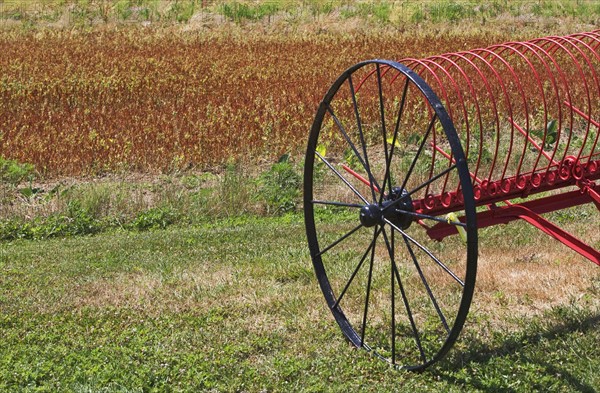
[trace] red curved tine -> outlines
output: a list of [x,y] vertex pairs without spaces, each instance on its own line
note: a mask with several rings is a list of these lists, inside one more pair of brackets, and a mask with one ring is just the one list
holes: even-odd
[[[533,144],[534,149],[539,152],[530,171],[530,175],[536,172],[539,161],[543,155],[549,160],[549,166],[558,164],[545,152],[544,148],[548,139],[549,108],[549,104],[546,98],[545,90],[543,84],[546,82],[543,78],[537,71],[531,60],[525,56],[529,54],[535,55],[533,61],[537,60],[541,61],[547,73],[551,76],[552,73],[548,71],[548,65],[538,52],[533,44],[516,42],[511,44],[526,60],[532,71],[535,76],[535,80],[539,89],[539,97],[542,101],[541,106],[543,109],[543,132],[541,144],[536,143],[529,129],[526,131],[521,132],[526,138],[524,145],[525,148],[520,163],[521,166],[526,155],[527,143]],[[557,91],[555,81],[552,78],[552,85],[557,95]],[[556,143],[553,151],[556,151]],[[560,119],[558,129],[560,130]],[[560,111],[560,105],[558,107]],[[559,113],[559,119],[561,118]],[[515,48],[520,48],[521,50]]]
[[[543,97],[543,88],[541,85],[540,78],[535,68],[529,59],[514,46],[519,46],[519,43],[511,43],[500,45],[504,48],[498,53],[501,54],[505,51],[508,51],[507,56],[513,55],[517,57],[517,59],[523,60],[526,65],[526,69],[520,71],[524,73],[521,76],[519,86],[521,90],[523,85],[532,85],[528,81],[527,76],[533,76],[533,84],[536,84],[540,89]],[[524,98],[525,108],[524,118],[525,122],[525,130],[521,129],[520,124],[516,123],[517,119],[511,118],[510,120],[524,137],[523,142],[523,148],[514,176],[517,178],[524,174],[521,171],[528,148],[528,144],[532,139],[530,133],[531,112],[536,110],[532,102],[530,105],[529,101],[535,99],[535,94],[528,100]],[[526,95],[522,89],[521,94],[525,97]],[[544,113],[546,113],[545,100],[544,102]],[[530,71],[532,74],[527,75]]]
[[[580,49],[578,47],[568,40],[562,37],[548,37],[539,39],[533,41],[538,42],[550,43],[552,53],[553,51],[557,57],[558,56],[566,54],[572,61],[580,77],[570,80],[575,94],[578,94],[577,82],[583,82],[584,99],[585,98],[587,102],[586,107],[591,111],[591,105],[589,91],[585,74],[580,63],[575,56],[567,46],[569,45],[574,47],[574,49]],[[568,135],[567,140],[562,159],[560,161],[564,163],[567,157],[571,155],[569,149],[571,145],[572,141],[573,132],[569,132]],[[574,124],[574,117],[573,112],[571,109],[569,118],[570,124],[570,130],[573,130]],[[589,122],[586,130],[586,134],[589,133]]]
[[[556,36],[539,38],[524,42],[511,42],[473,50],[439,55],[420,60],[410,59],[400,60],[420,75],[441,98],[462,142],[474,185],[475,205],[499,209],[494,203],[503,202],[510,209],[482,214],[481,227],[525,217],[516,213],[521,205],[530,211],[529,221],[590,259],[600,264],[600,252],[591,252],[582,242],[570,240],[571,236],[552,227],[540,218],[530,218],[534,215],[594,201],[600,209],[600,186],[594,181],[600,179],[600,30],[561,37]],[[460,186],[447,183],[456,180],[446,177],[442,187],[428,190],[423,199],[413,198],[416,209],[422,214],[439,215],[458,210],[463,206],[459,196]],[[454,164],[453,157],[434,139],[430,147],[433,153],[429,176],[433,174],[435,165]],[[532,194],[561,189],[571,186],[578,186],[583,197],[563,191],[564,198],[551,197],[529,198]],[[433,238],[440,238],[449,234],[441,222],[428,231]],[[519,205],[509,203],[516,198],[529,199]]]
[[[504,78],[500,77],[502,81],[501,85],[503,90],[503,94],[506,95],[508,104],[508,119],[513,119],[517,116],[519,107],[523,107],[526,102],[524,96],[522,88],[519,81],[519,77],[509,62],[498,53],[493,51],[494,49],[503,48],[498,46],[485,49],[475,50],[483,54],[483,59],[487,60],[488,56],[490,58],[489,63],[492,68],[494,61],[499,61],[503,67],[503,68],[512,78],[504,82]],[[511,159],[515,145],[515,122],[508,120],[510,129],[509,142],[505,156],[504,163],[500,177],[500,179],[506,179]],[[510,91],[515,91],[510,89],[511,85],[517,85],[519,94],[517,98],[521,97],[523,101],[523,106],[519,105],[519,101],[515,103]],[[497,68],[497,74],[502,75],[502,70]],[[499,134],[499,140],[501,141],[503,136]]]
[[[469,152],[471,145],[471,137],[472,133],[470,129],[469,114],[467,111],[465,104],[467,97],[472,97],[475,103],[476,119],[473,123],[478,123],[480,131],[480,137],[482,134],[483,125],[481,122],[481,114],[479,102],[477,95],[470,78],[468,74],[461,68],[459,64],[450,58],[453,54],[445,55],[435,56],[430,59],[440,62],[439,66],[443,67],[444,63],[450,63],[451,68],[449,69],[455,68],[465,81],[468,88],[468,94],[463,95],[460,91],[457,85],[458,98],[462,103],[462,112],[464,116],[464,120],[466,139],[465,148],[465,156],[469,157]],[[474,169],[471,169],[471,175],[474,180],[480,183],[482,182],[477,176],[479,165],[479,160]],[[479,159],[481,156],[481,149],[483,145],[483,141],[479,140]],[[444,192],[446,187],[444,183]]]
[[[444,68],[442,65],[435,62],[436,57],[430,57],[432,58],[425,59],[424,62],[434,66],[444,73],[450,82],[453,89],[456,94],[457,99],[461,104],[461,108],[456,108],[456,112],[460,112],[463,114],[465,121],[465,132],[466,138],[465,151],[465,155],[468,155],[471,134],[468,120],[467,109],[465,105],[465,99],[460,89],[460,85],[450,73],[448,69]],[[434,150],[434,155],[437,151],[444,157],[448,159],[447,166],[450,167],[454,162],[451,154],[444,151],[436,144],[431,146]],[[448,174],[442,184],[442,188],[439,192],[440,196],[445,193],[448,186]],[[457,68],[462,75],[466,82],[470,85],[470,82],[467,75],[458,67]],[[426,194],[429,194],[429,186],[426,192]],[[476,177],[472,175],[473,179],[477,181]]]
[[[421,75],[422,77],[428,74],[424,74],[425,70],[428,71],[429,75],[432,75],[437,83],[436,91],[443,93],[441,95],[446,102],[449,99],[448,92],[438,76],[429,66],[427,61],[412,59],[405,59],[405,64]],[[435,164],[437,160],[439,151],[435,149],[437,138],[436,128],[434,127],[432,131],[432,142],[433,146],[431,162],[429,169],[428,177],[431,178],[434,176]],[[423,195],[429,195],[429,185],[427,185]],[[431,108],[427,107],[429,117],[432,116]],[[415,64],[421,67],[415,67],[414,64]],[[452,165],[450,161],[448,165]],[[419,70],[423,70],[420,73]]]
[[[600,57],[594,48],[583,39],[590,39],[596,42],[596,49],[600,43],[600,36],[592,33],[582,33],[569,36],[572,40],[577,42],[579,46],[585,47],[595,59],[597,63],[596,64],[600,63]],[[589,162],[594,154],[595,148],[597,147],[598,139],[600,132],[596,132],[596,137],[591,147],[589,156],[583,156],[584,147],[586,146],[587,138],[589,135],[589,131],[585,136],[580,152],[577,157],[579,161],[583,158],[587,158]],[[588,57],[585,57],[590,70],[596,85],[595,97],[600,96],[600,83],[596,69],[598,66],[595,67]],[[564,103],[579,115],[588,121],[588,125],[593,124],[600,129],[600,125],[596,122],[592,120],[594,117],[594,113],[589,117],[579,110],[568,103]],[[596,112],[596,117],[599,115]]]
[[[600,139],[600,110],[597,98],[600,94],[600,57],[597,52],[600,45],[600,30],[563,37],[546,37],[524,42],[511,42],[473,50],[439,55],[419,60],[411,58],[400,60],[420,75],[440,96],[461,138],[475,187],[476,201],[480,205],[498,202],[572,185],[586,175],[590,181],[599,177],[598,146]],[[459,186],[446,183],[451,180],[448,176],[442,186],[434,190],[427,189],[427,198],[433,199],[435,203],[416,203],[430,214],[443,214],[461,207],[458,196]],[[434,140],[431,145],[433,156],[429,170],[431,176],[442,161],[451,166],[454,159]],[[443,197],[450,191],[452,198]]]
[[[500,145],[501,134],[500,119],[500,111],[499,107],[503,105],[506,107],[509,117],[512,117],[512,107],[506,86],[502,78],[498,72],[485,57],[479,54],[480,51],[485,51],[485,49],[481,50],[475,50],[467,52],[473,58],[483,63],[486,67],[485,69],[492,73],[494,79],[491,80],[491,85],[487,82],[487,78],[485,79],[487,87],[494,86],[494,82],[497,82],[500,89],[499,92],[501,96],[497,101],[494,93],[490,91],[490,98],[492,105],[496,132],[495,135],[495,143],[494,152],[489,170],[489,173],[487,177],[488,182],[492,180],[493,174],[498,160]],[[511,124],[511,139],[514,134],[514,130]]]
[[[585,61],[585,69],[589,71],[592,75],[593,80],[598,88],[599,83],[597,74],[589,57],[585,53],[583,49],[589,49],[598,59],[598,55],[584,42],[575,37],[570,36],[572,37],[568,37],[568,41],[573,45],[581,55]],[[576,156],[576,160],[579,162],[582,157],[583,152],[586,145],[590,130],[591,122],[590,124],[589,119],[586,123],[586,132],[579,152]],[[591,93],[589,87],[587,84],[588,77],[584,78],[584,79],[588,101],[590,105],[589,108],[589,115],[588,119],[594,118],[593,109],[594,109],[589,100],[591,99]],[[572,110],[575,109],[571,107]]]
[[[479,172],[482,162],[482,157],[484,153],[484,141],[485,127],[483,117],[486,112],[490,112],[490,108],[485,108],[487,107],[485,98],[488,98],[491,105],[491,112],[493,115],[493,124],[495,125],[496,135],[498,135],[499,129],[499,124],[498,111],[495,97],[487,77],[484,73],[485,69],[482,70],[475,62],[477,56],[466,57],[473,54],[470,52],[462,52],[451,54],[446,56],[457,58],[457,62],[463,61],[474,70],[484,86],[483,99],[480,101],[470,81],[469,82],[469,87],[473,94],[475,100],[477,121],[479,129],[479,138],[478,155],[474,170],[471,169],[474,179],[478,179]],[[491,170],[485,181],[490,182],[492,173]],[[488,110],[482,115],[481,106]],[[496,139],[496,146],[498,146],[498,139]],[[464,152],[468,157],[468,151]],[[481,184],[484,181],[478,180]],[[494,163],[491,164],[493,169]]]
[[[538,163],[542,155],[548,160],[548,164],[542,177],[546,177],[549,171],[554,167],[558,167],[559,163],[554,159],[559,145],[556,141],[560,140],[562,129],[562,122],[563,114],[560,96],[560,89],[550,65],[545,59],[546,58],[558,69],[555,59],[546,51],[541,47],[530,42],[518,43],[529,49],[540,61],[543,65],[552,86],[554,97],[549,97],[555,99],[548,104],[545,99],[545,89],[543,89],[542,94],[544,98],[544,134],[542,138],[541,146],[537,145],[532,139],[531,142],[539,152],[538,156],[532,169],[532,173],[536,172]],[[548,117],[554,117],[547,115],[550,108],[554,109],[558,112],[555,120],[558,122],[554,146],[550,155],[544,149],[548,136]],[[559,72],[563,85],[568,88],[564,73]],[[543,83],[547,83],[546,79]]]

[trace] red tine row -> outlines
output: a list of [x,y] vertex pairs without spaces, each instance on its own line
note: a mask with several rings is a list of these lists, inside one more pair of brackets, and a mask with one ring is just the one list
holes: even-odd
[[[406,58],[399,61],[414,70],[427,82],[441,99],[453,122],[462,141],[475,187],[475,198],[480,204],[499,201],[576,184],[580,182],[600,178],[600,49],[600,30],[561,37],[553,36],[540,38],[524,42],[510,42],[485,48],[439,55],[423,59]],[[445,189],[441,192],[433,192],[417,204],[427,211],[451,211],[452,207],[461,205],[460,192]],[[432,146],[438,160],[452,160],[451,156],[439,146]]]

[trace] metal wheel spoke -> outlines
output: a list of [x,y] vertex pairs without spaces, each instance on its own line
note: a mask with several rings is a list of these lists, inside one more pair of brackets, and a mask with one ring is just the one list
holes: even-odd
[[[404,87],[402,97],[400,103],[397,117],[391,144],[390,152],[389,156],[386,161],[386,168],[384,176],[384,184],[383,188],[385,189],[387,182],[390,194],[392,188],[391,173],[390,169],[393,156],[397,139],[405,103],[409,84],[409,80],[407,77]],[[384,192],[382,192],[379,203],[381,204],[383,201]]]
[[[380,66],[378,63],[376,66],[377,81],[379,98],[379,106],[381,121],[381,129],[383,140],[383,148],[386,165],[389,161],[390,153],[387,147],[387,132],[386,127],[384,106],[383,97],[383,91],[381,77],[381,71]],[[385,194],[385,190],[386,178],[384,178],[383,188],[380,189],[379,204],[382,201]],[[375,201],[375,194],[373,199]],[[390,188],[390,194],[391,192],[391,186]],[[387,166],[386,169],[387,172]]]
[[365,205],[340,202],[334,201],[316,200],[312,200],[311,203],[315,204],[326,205],[355,208],[361,208]]
[[408,181],[420,156],[425,144],[437,118],[437,114],[434,114],[431,119],[429,125],[425,134],[421,142],[413,160],[412,161],[408,171],[402,184],[401,189],[405,188]]
[[[376,200],[373,185],[380,189],[379,185],[371,172],[366,147],[366,142],[364,137],[364,133],[362,127],[362,123],[359,112],[358,105],[356,98],[356,93],[353,85],[352,78],[351,74],[348,78],[348,82],[350,90],[352,97],[352,101],[358,129],[359,135],[360,140],[365,160],[362,164],[369,177],[370,186],[372,194],[373,200]],[[360,159],[360,155],[355,151],[355,152]]]
[[384,229],[383,235],[385,242],[388,248],[388,253],[389,253],[392,264],[393,275],[395,275],[401,294],[407,315],[414,335],[415,341],[420,353],[422,362],[426,362],[427,361],[418,330],[416,326],[409,302],[401,280],[395,260],[393,257],[393,252],[391,248],[389,240]]
[[[327,104],[327,109],[334,121],[342,135],[350,147],[361,164],[366,171],[370,173],[368,166],[364,159],[359,152],[357,148],[350,138],[341,122],[334,112],[332,107]],[[359,132],[362,136],[361,130],[359,125]]]
[[341,179],[353,192],[356,195],[366,204],[368,204],[369,203],[363,195],[342,176],[340,172],[335,169],[332,164],[327,161],[321,154],[315,151],[315,155],[329,168],[335,173],[337,177]]
[[356,268],[353,272],[350,278],[334,304],[331,308],[335,308],[338,306],[349,287],[353,281],[356,275],[360,269],[362,265],[371,251],[371,250],[375,245],[377,238],[381,232],[381,227],[379,230],[375,230],[373,239],[365,252]]
[[391,289],[391,336],[392,360],[392,364],[395,365],[396,363],[396,333],[395,335],[396,327],[395,304],[395,292],[394,275],[395,253],[394,254],[395,246],[395,233],[393,230],[391,233],[391,253],[390,257],[391,261],[390,269]]
[[418,262],[415,254],[406,236],[403,236],[404,241],[409,252],[423,284],[434,307],[446,331],[448,334],[450,330],[445,317],[434,296],[428,283],[426,278],[423,273],[419,263]]
[[364,226],[360,223],[359,225],[335,241],[315,255],[316,256],[320,256],[322,255],[341,242],[349,237],[353,234],[358,230]]
[[375,247],[372,247],[371,250],[370,262],[368,278],[366,295],[365,302],[363,317],[361,329],[361,345],[364,345],[364,339],[366,328],[368,311],[369,305],[369,301],[371,289],[372,277],[374,261],[374,257]]
[[396,212],[403,214],[409,215],[418,218],[425,219],[434,221],[447,224],[452,225],[458,226],[466,228],[468,224],[461,222],[447,221],[449,220],[445,219],[420,213],[399,209],[396,209]]
[[464,282],[454,273],[430,251],[424,246],[414,239],[404,231],[388,220],[386,219],[384,220],[393,228],[400,233],[405,237],[412,243],[422,250],[424,252],[437,264],[445,271],[456,281],[464,288]]

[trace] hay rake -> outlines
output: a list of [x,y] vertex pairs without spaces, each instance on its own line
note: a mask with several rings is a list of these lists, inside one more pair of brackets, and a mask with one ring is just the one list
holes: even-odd
[[511,42],[480,49],[416,59],[362,61],[346,70],[333,84],[319,105],[309,138],[305,162],[304,199],[306,231],[314,268],[325,299],[344,335],[355,346],[365,348],[396,367],[420,371],[443,357],[456,341],[468,313],[476,279],[478,228],[524,220],[600,266],[600,252],[541,216],[542,214],[593,202],[600,211],[600,149],[600,30],[561,37],[546,37],[524,42]]

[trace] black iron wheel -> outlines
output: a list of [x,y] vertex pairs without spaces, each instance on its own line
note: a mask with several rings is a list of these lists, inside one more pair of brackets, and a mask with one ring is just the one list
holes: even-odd
[[[477,235],[472,184],[461,144],[451,120],[437,96],[419,76],[404,65],[392,61],[370,60],[355,65],[347,70],[335,81],[319,106],[310,134],[305,161],[304,184],[304,207],[307,238],[316,275],[327,303],[343,333],[356,346],[371,351],[378,357],[399,368],[422,370],[445,355],[457,339],[466,318],[474,290],[477,259]],[[452,226],[460,236],[449,236],[440,241],[431,239],[427,230],[440,222]],[[437,208],[443,199],[447,209]]]

